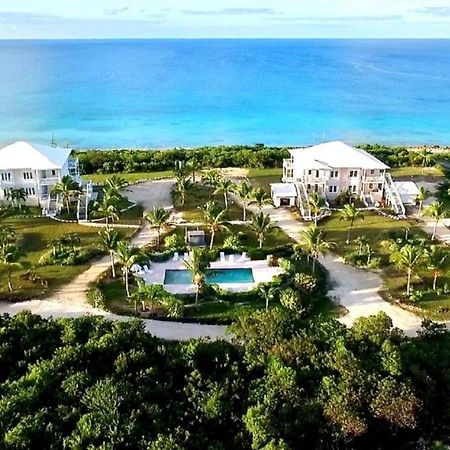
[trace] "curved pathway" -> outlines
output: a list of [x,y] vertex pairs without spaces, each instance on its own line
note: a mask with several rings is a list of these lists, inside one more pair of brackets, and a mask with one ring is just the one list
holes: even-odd
[[[400,328],[409,336],[414,336],[421,327],[422,318],[412,313],[385,301],[379,293],[383,285],[380,275],[345,264],[341,258],[335,255],[329,255],[319,260],[329,273],[332,289],[329,293],[337,302],[347,310],[347,314],[337,320],[349,327],[359,317],[373,315],[383,311],[391,317],[394,326]],[[264,206],[263,210],[270,215],[273,222],[283,230],[289,237],[298,242],[300,238],[301,231],[305,229],[307,225],[295,219],[287,209]],[[233,196],[233,201],[240,202],[237,197]],[[252,206],[248,210],[256,211],[256,207]]]
[[[55,291],[50,297],[44,300],[36,300],[14,303],[0,302],[0,314],[6,313],[12,315],[24,310],[28,310],[45,318],[78,317],[89,314],[103,316],[107,319],[125,321],[131,318],[127,316],[121,316],[90,306],[87,302],[85,293],[89,283],[95,281],[97,277],[109,267],[109,257],[104,257],[93,262],[89,269],[79,275],[68,284]],[[226,326],[206,325],[165,321],[142,319],[146,331],[157,337],[170,340],[186,340],[199,338],[210,339],[230,339],[225,333]],[[129,198],[142,204],[146,210],[156,206],[171,207],[170,191],[173,183],[172,180],[160,180],[147,182],[131,187]],[[133,244],[139,246],[145,245],[156,237],[156,232],[145,223],[132,239]]]

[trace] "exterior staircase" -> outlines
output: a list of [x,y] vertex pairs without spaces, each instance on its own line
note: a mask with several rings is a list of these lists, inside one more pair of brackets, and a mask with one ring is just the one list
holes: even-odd
[[308,196],[305,184],[301,181],[296,182],[296,188],[298,193],[299,205],[298,205],[302,216],[304,220],[312,220],[313,218],[310,210],[308,204]]
[[77,221],[88,221],[88,212],[89,202],[92,196],[92,191],[93,187],[91,182],[90,182],[83,186],[83,191],[78,198],[77,207]]
[[385,187],[386,197],[388,201],[391,205],[395,213],[402,218],[406,218],[406,211],[402,201],[399,193],[393,181],[391,174],[387,173],[385,177]]

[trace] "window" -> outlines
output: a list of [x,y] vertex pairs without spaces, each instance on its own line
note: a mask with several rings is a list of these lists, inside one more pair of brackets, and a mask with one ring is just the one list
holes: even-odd
[[350,186],[351,191],[354,193],[356,192],[356,186],[352,185],[354,186]]
[[337,193],[338,189],[337,186],[329,186],[329,192],[332,193]]
[[374,175],[375,171],[376,170],[370,170],[370,175]]
[[373,184],[371,183],[369,183],[369,189],[372,189],[373,188]]
[[316,178],[319,178],[320,174],[319,170],[316,170]]
[[24,172],[23,175],[23,179],[25,180],[29,180],[33,179],[33,175],[32,172]]
[[311,185],[309,184],[307,184],[307,190],[310,190],[311,189]]
[[4,181],[11,181],[11,173],[9,172],[2,172],[1,175],[1,180]]
[[56,176],[56,170],[52,170],[51,172],[52,176]]
[[308,170],[308,175],[312,175],[312,170]]
[[331,171],[331,172],[330,176],[334,178],[337,178],[338,176],[338,171]]
[[383,186],[382,183],[379,183],[378,186],[378,190],[382,190]]
[[35,194],[35,188],[25,188],[25,192],[27,195],[28,196],[34,196]]
[[350,176],[350,178],[357,177],[358,173],[358,171],[354,170],[350,170],[349,178]]

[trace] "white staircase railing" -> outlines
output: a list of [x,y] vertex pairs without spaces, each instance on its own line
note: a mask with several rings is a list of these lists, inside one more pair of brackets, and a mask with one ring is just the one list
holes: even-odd
[[297,188],[299,196],[299,203],[300,211],[304,220],[311,220],[312,218],[312,214],[308,204],[309,203],[308,199],[309,199],[308,195],[307,190],[303,181],[299,181],[295,184],[297,184]]
[[406,211],[402,201],[399,193],[392,179],[391,174],[387,173],[385,177],[385,189],[387,198],[391,204],[396,214],[402,217],[406,217]]

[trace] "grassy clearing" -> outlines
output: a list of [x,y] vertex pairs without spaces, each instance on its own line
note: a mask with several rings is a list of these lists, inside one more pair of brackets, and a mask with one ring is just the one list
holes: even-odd
[[[430,238],[425,232],[415,226],[414,222],[404,221],[396,221],[371,213],[365,213],[365,220],[356,222],[353,228],[350,245],[346,245],[346,240],[348,228],[348,223],[339,220],[338,214],[334,214],[320,225],[327,233],[327,239],[337,243],[336,253],[343,256],[357,249],[357,244],[353,241],[359,236],[364,235],[370,242],[371,246],[375,252],[375,256],[381,259],[380,273],[391,297],[395,299],[402,299],[406,284],[406,273],[395,268],[389,261],[389,250],[382,246],[382,241],[387,238],[390,232],[397,231],[402,231],[410,227],[410,234],[423,238]],[[437,320],[450,320],[450,295],[438,296],[431,292],[415,305],[420,307],[424,316]],[[422,290],[432,287],[432,276],[425,263],[418,267],[412,279],[413,289]],[[450,269],[449,269],[438,279],[438,288],[446,284],[450,287]]]
[[[242,245],[246,247],[253,248],[259,247],[256,235],[245,225],[235,225],[233,224],[229,226],[229,230],[227,230],[216,233],[214,240],[214,247],[221,248],[226,237],[232,234],[236,234],[241,237]],[[270,233],[268,234],[264,243],[264,247],[275,247],[292,243],[292,239],[282,230],[277,227],[272,229]],[[179,237],[182,242],[185,236],[185,227],[177,227],[174,231]],[[204,230],[206,235],[206,243],[209,244],[210,238],[208,230],[204,227],[199,227],[199,228]]]
[[[214,189],[197,183],[192,191],[187,194],[185,204],[181,205],[179,199],[174,201],[174,206],[177,212],[182,212],[184,220],[194,222],[201,222],[203,219],[203,212],[197,207],[205,205],[207,201],[214,200],[223,210],[225,207],[223,194],[213,196]],[[242,211],[240,207],[229,199],[228,204],[228,211],[227,216],[228,220],[240,220],[242,217]]]
[[252,185],[257,188],[261,188],[265,189],[270,194],[270,183],[276,183],[281,182],[282,172],[282,168],[271,168],[269,169],[249,169],[247,175]]
[[[45,218],[24,218],[8,217],[0,220],[0,224],[7,224],[16,229],[20,247],[24,254],[20,261],[24,269],[14,271],[12,279],[14,287],[23,298],[29,298],[42,295],[47,291],[46,287],[40,284],[25,280],[20,277],[26,270],[31,270],[35,274],[48,282],[48,290],[53,289],[68,282],[88,268],[88,265],[70,266],[39,266],[39,259],[48,248],[48,242],[55,237],[71,233],[77,233],[81,239],[80,247],[83,249],[95,246],[98,239],[98,229],[82,226],[75,223],[61,223]],[[6,274],[3,270],[0,274],[0,292],[7,293],[7,281]]]
[[131,173],[109,174],[86,174],[81,177],[88,182],[90,180],[94,183],[102,184],[109,178],[114,175],[118,175],[123,178],[129,183],[136,183],[137,181],[158,179],[159,178],[169,178],[173,176],[173,171],[162,171],[158,172],[147,172]]
[[391,168],[391,173],[393,178],[433,178],[431,179],[441,178],[444,176],[444,172],[440,166],[428,167],[423,168],[414,166],[409,166],[405,167]]

